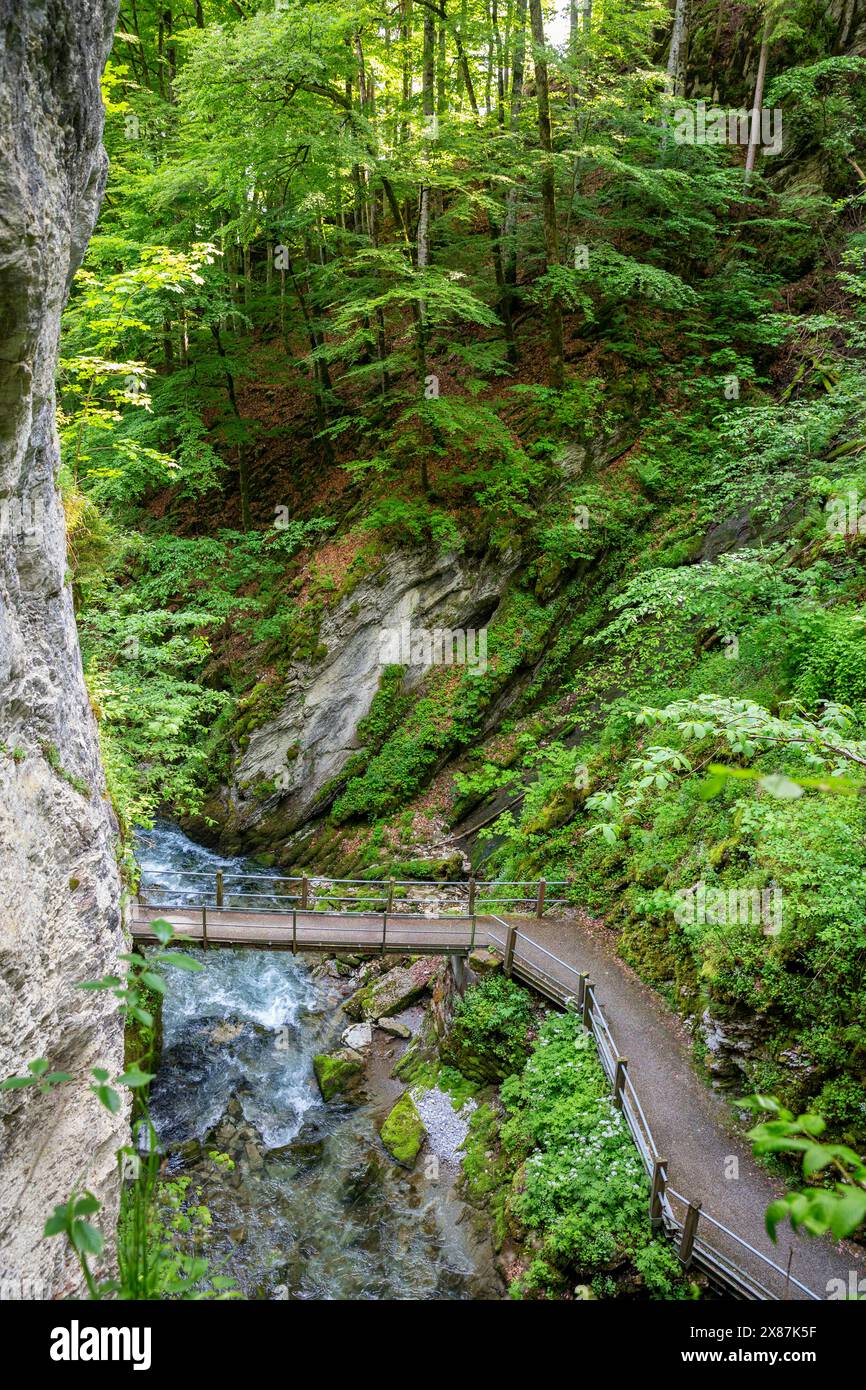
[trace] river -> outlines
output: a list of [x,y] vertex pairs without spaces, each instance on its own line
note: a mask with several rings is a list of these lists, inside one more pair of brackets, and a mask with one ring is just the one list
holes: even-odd
[[[502,1297],[487,1240],[478,1235],[453,1187],[454,1172],[442,1164],[437,1181],[425,1175],[423,1156],[412,1174],[391,1161],[378,1140],[377,1127],[402,1088],[390,1079],[392,1041],[381,1038],[368,1101],[354,1108],[338,1103],[323,1104],[312,1071],[312,1056],[335,1045],[345,1024],[336,980],[315,973],[305,959],[283,952],[223,949],[196,956],[205,964],[201,972],[172,971],[164,1008],[163,1060],[152,1088],[152,1115],[160,1142],[170,1152],[169,1171],[191,1172],[214,1221],[206,1253],[249,1297],[303,1299],[485,1299]],[[225,858],[193,842],[173,824],[162,822],[138,836],[137,857],[150,882],[174,869],[235,872],[256,870],[251,860]],[[214,1149],[241,1155],[231,1173],[198,1154],[194,1142],[208,1136]],[[179,906],[184,893],[171,894]]]

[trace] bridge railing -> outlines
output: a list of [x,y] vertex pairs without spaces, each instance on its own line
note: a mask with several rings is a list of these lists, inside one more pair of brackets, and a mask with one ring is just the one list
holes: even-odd
[[[450,954],[466,955],[475,947],[477,932],[477,915],[453,916],[431,920],[415,914],[360,912],[300,912],[296,906],[286,910],[276,907],[265,908],[241,921],[232,915],[227,926],[224,914],[217,914],[205,904],[199,907],[173,904],[151,908],[175,929],[178,939],[204,947],[237,946],[331,952],[342,949],[349,953]],[[147,939],[151,934],[145,924],[141,934]]]
[[548,908],[569,904],[569,898],[550,891],[569,888],[565,881],[531,880],[519,881],[481,880],[470,877],[465,880],[364,879],[266,873],[216,869],[212,871],[167,869],[143,873],[138,896],[141,904],[154,907],[187,905],[233,911],[301,910],[329,912],[350,903],[359,911],[400,911],[416,913],[469,915],[500,910],[524,911],[542,917]]
[[727,1291],[752,1300],[779,1300],[794,1297],[820,1301],[822,1297],[792,1275],[793,1247],[789,1249],[787,1267],[783,1267],[703,1209],[702,1204],[681,1195],[668,1184],[668,1161],[659,1155],[654,1136],[630,1076],[627,1059],[622,1057],[588,975],[527,937],[512,925],[495,916],[503,935],[488,930],[488,938],[502,951],[505,973],[517,975],[581,1017],[595,1040],[599,1061],[611,1086],[613,1103],[622,1114],[650,1180],[650,1214],[653,1225],[662,1230],[676,1243],[683,1268],[697,1267]]

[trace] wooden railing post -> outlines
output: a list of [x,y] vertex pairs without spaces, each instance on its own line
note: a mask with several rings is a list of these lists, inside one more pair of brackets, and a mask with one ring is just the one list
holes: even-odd
[[296,910],[293,906],[292,913],[292,950],[293,954],[297,954],[297,915]]
[[476,934],[476,917],[473,912],[471,919],[470,947],[469,945],[470,952],[474,947]]
[[218,909],[223,907],[224,895],[223,871],[216,871],[216,906]]
[[309,896],[309,880],[306,874],[302,876],[300,909],[305,912],[308,908]]
[[650,1215],[651,1225],[654,1230],[660,1229],[663,1223],[663,1202],[665,1193],[666,1181],[665,1172],[668,1160],[661,1158],[654,1159],[650,1200]]
[[202,933],[203,949],[207,949],[208,945],[207,930],[207,921],[206,914],[207,910],[205,904],[202,907]]
[[617,1057],[613,1085],[613,1100],[614,1104],[619,1110],[623,1110],[623,1098],[621,1093],[625,1085],[626,1073],[628,1062],[628,1058]]
[[470,876],[469,883],[468,916],[473,916],[475,909],[476,887],[476,880],[474,874]]
[[393,911],[394,890],[395,886],[395,880],[392,876],[388,881],[388,888],[386,908],[386,913]]
[[684,1222],[679,1252],[679,1259],[684,1268],[688,1268],[691,1263],[697,1227],[701,1209],[701,1203],[689,1202]]
[[383,915],[382,953],[382,955],[385,955],[387,928],[387,911]]
[[511,976],[513,967],[513,960],[515,947],[516,929],[513,925],[508,925],[504,949],[504,960],[503,971],[506,976]]
[[588,972],[579,972],[578,981],[578,990],[576,1002],[576,1011],[582,1014],[586,989],[586,985],[588,978]]
[[546,890],[546,881],[543,877],[538,880],[536,904],[536,917],[540,918],[543,916]]
[[584,986],[581,1010],[582,1022],[584,1027],[591,1031],[591,980],[587,974],[584,978]]

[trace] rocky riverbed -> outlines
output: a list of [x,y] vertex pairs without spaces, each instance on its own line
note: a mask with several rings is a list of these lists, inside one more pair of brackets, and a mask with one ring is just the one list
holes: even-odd
[[[455,1110],[451,1097],[434,1086],[407,1086],[393,1074],[405,1052],[428,1029],[432,996],[410,1003],[382,1023],[351,1022],[341,1005],[373,981],[383,990],[392,977],[417,988],[409,961],[355,965],[339,958],[302,963],[279,953],[214,952],[202,974],[185,977],[181,998],[166,1008],[166,1049],[153,1097],[154,1117],[169,1151],[168,1170],[173,1178],[190,1178],[187,1202],[205,1204],[213,1222],[203,1247],[212,1264],[234,1277],[249,1298],[485,1299],[502,1297],[503,1288],[486,1234],[470,1221],[455,1187],[472,1101]],[[356,1058],[327,1100],[314,1079],[313,1058]],[[400,1105],[413,1108],[418,1126],[404,1147],[388,1140]],[[438,980],[449,968],[440,960],[424,963],[424,976]],[[264,1008],[262,990],[270,987],[271,1001]]]
[[[212,1269],[231,1276],[247,1297],[269,1299],[496,1299],[505,1293],[488,1234],[477,1219],[469,1220],[458,1191],[460,1153],[472,1102],[458,1111],[432,1078],[411,1080],[399,1073],[435,1056],[460,982],[445,959],[423,959],[294,956],[284,952],[222,950],[196,956],[206,967],[198,973],[174,971],[164,1007],[162,1060],[152,1091],[152,1112],[170,1178],[183,1185],[183,1206],[206,1205],[212,1224],[193,1248],[207,1255]],[[217,859],[172,827],[149,833],[140,855],[151,871],[180,867],[212,870]],[[393,1107],[410,1094],[419,1125],[415,1153],[395,1156],[383,1140]],[[349,1060],[332,1090],[322,1080],[341,1056]]]

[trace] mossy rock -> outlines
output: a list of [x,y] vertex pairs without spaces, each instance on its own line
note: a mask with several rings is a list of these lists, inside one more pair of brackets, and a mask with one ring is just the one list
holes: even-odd
[[354,993],[343,1004],[344,1011],[353,1020],[373,1020],[398,1013],[419,999],[428,988],[433,968],[429,960],[415,961],[409,968],[398,966]]
[[425,1065],[427,1060],[417,1038],[411,1041],[405,1051],[395,1064],[391,1072],[392,1077],[408,1083],[413,1081],[419,1072]]
[[486,947],[477,947],[468,954],[467,963],[470,969],[478,976],[483,976],[498,972],[503,968],[503,958],[492,950]]
[[323,1100],[327,1102],[339,1094],[355,1089],[365,1069],[365,1060],[362,1055],[346,1047],[331,1054],[316,1054],[313,1059],[313,1067]]
[[426,1130],[411,1095],[407,1090],[392,1109],[385,1121],[380,1132],[380,1137],[385,1148],[396,1161],[409,1168],[413,1167],[426,1137]]
[[580,800],[580,795],[577,789],[569,787],[554,793],[547,802],[525,828],[529,834],[549,831],[568,823],[573,817]]

